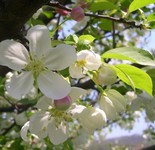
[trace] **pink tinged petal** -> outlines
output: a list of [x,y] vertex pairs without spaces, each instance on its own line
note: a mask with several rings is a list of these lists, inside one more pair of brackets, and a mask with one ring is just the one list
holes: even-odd
[[74,102],[81,96],[86,94],[87,92],[87,91],[81,88],[76,87],[72,87],[71,90],[70,94],[69,95],[71,98],[73,103]]
[[83,70],[82,67],[78,67],[76,64],[72,64],[69,68],[69,72],[71,77],[73,78],[77,78],[78,79],[86,76],[83,74]]
[[20,134],[21,138],[25,141],[28,141],[27,132],[28,134],[29,124],[29,120],[28,123],[27,121],[21,129]]
[[38,112],[36,112],[30,119],[30,124],[29,128],[30,132],[36,135],[41,139],[45,138],[47,135],[47,126],[49,122],[50,114],[46,112],[42,111]]
[[5,40],[0,43],[0,64],[6,66],[7,66],[12,69],[15,70],[19,71],[24,68],[25,68],[25,67],[29,60],[29,54],[27,50],[23,45],[18,42],[16,42],[12,40]]
[[54,119],[52,122],[48,124],[48,129],[47,127],[48,133],[48,135],[50,140],[54,145],[58,145],[66,141],[68,137],[68,127],[67,126],[63,124],[61,125],[57,128],[55,124],[55,123]]
[[69,45],[63,44],[61,44],[56,47],[49,50],[45,55],[44,60],[43,60],[47,68],[54,70],[61,70],[66,68],[71,65],[75,60],[76,62],[76,51],[74,47]]
[[39,58],[45,53],[46,53],[47,50],[51,48],[51,42],[48,28],[46,26],[42,25],[37,25],[33,27],[28,31],[27,36],[28,41],[29,39],[29,43],[30,51],[33,58],[35,54],[36,56],[37,54],[38,59]]
[[6,88],[9,94],[9,95],[18,100],[20,100],[22,97],[23,96],[26,94],[28,94],[33,87],[33,85],[34,81],[33,76],[31,72],[22,72],[21,74],[17,75],[14,74],[11,78],[10,82],[7,82],[6,84]]
[[40,88],[41,92],[45,94],[45,96],[46,96],[53,99],[60,99],[66,96],[70,93],[71,89],[71,88],[68,82],[62,77],[56,73],[55,73],[51,71],[45,71],[40,73],[38,79],[37,78],[38,82],[39,90]]

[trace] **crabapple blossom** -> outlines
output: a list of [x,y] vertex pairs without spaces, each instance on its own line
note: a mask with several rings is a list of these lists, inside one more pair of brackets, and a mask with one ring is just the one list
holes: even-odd
[[55,99],[60,99],[68,95],[71,90],[69,83],[61,76],[54,71],[61,71],[66,68],[76,60],[76,51],[74,47],[65,44],[61,44],[56,47],[51,48],[51,42],[48,29],[45,25],[38,25],[33,27],[29,30],[27,34],[27,38],[29,41],[29,52],[25,46],[20,43],[13,40],[5,40],[0,43],[0,65],[8,66],[10,68],[19,72],[19,75],[13,75],[10,80],[11,80],[7,85],[6,83],[6,88],[8,92],[13,98],[20,99],[32,89],[34,83],[39,87],[40,91],[48,97]]
[[117,76],[115,70],[109,66],[105,65],[102,65],[94,76],[93,78],[95,82],[96,83],[100,85],[110,85],[116,82],[117,80]]
[[102,63],[100,55],[88,50],[83,50],[77,53],[77,59],[76,63],[72,64],[69,68],[69,71],[72,78],[80,78],[84,77],[87,71],[92,70],[96,70],[100,67]]
[[84,11],[80,6],[75,6],[77,7],[72,8],[71,13],[71,18],[76,21],[78,22],[83,20],[85,16]]
[[127,102],[125,97],[118,92],[118,91],[111,89],[109,89],[109,90],[105,92],[105,93],[100,96],[99,105],[102,110],[106,113],[107,118],[112,120],[117,118],[118,114],[118,113],[123,112],[125,111]]
[[69,108],[71,106],[72,102],[72,101],[70,96],[67,96],[61,99],[58,99],[54,100],[54,105],[57,109],[61,110],[65,110]]
[[[48,137],[53,144],[57,145],[64,142],[65,141],[70,137],[69,126],[70,128],[70,122],[76,121],[78,120],[84,129],[89,134],[93,132],[97,129],[101,129],[103,125],[104,125],[106,121],[106,117],[105,113],[101,109],[97,108],[88,107],[88,108],[82,105],[75,104],[75,100],[78,98],[76,97],[87,93],[83,90],[79,88],[71,88],[73,89],[73,93],[69,95],[73,102],[71,106],[67,109],[63,111],[64,110],[57,109],[54,104],[53,100],[44,96],[40,98],[36,106],[39,110],[31,116],[29,121],[22,127],[21,132],[21,136],[24,140],[28,140],[27,137],[27,132],[29,131],[36,136],[41,139]],[[78,94],[74,94],[76,90]]]
[[[72,105],[76,107],[71,107],[68,109],[64,111],[61,110],[56,108],[52,99],[51,99],[44,96],[40,98],[36,106],[39,110],[39,111],[35,113],[31,116],[29,121],[25,123],[21,130],[21,136],[23,139],[24,140],[28,140],[27,138],[27,134],[28,130],[33,134],[37,136],[38,138],[42,139],[48,136],[50,140],[53,144],[57,145],[64,142],[69,136],[69,127],[68,123],[72,121],[74,119],[73,117],[73,113],[81,113],[84,107],[85,106],[79,105],[75,105],[75,102],[74,105]],[[86,93],[85,90],[78,88],[72,88],[73,94],[71,94],[69,95],[72,100],[73,98],[73,102],[78,97]],[[74,96],[74,94],[76,90],[76,94]],[[78,110],[77,108],[78,106]]]

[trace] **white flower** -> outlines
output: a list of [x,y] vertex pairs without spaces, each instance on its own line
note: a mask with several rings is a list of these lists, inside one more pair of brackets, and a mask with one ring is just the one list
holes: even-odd
[[87,109],[85,106],[85,109],[83,109],[82,113],[79,114],[80,121],[83,127],[87,132],[91,134],[92,133],[97,129],[102,129],[103,125],[105,125],[105,124],[107,120],[106,115],[104,111],[98,108],[88,107]]
[[86,74],[86,71],[91,70],[97,70],[101,65],[102,64],[100,55],[97,54],[91,51],[87,50],[83,50],[78,53],[77,54],[77,59],[76,63],[72,64],[69,68],[69,71],[72,78],[81,78],[85,76],[84,74]]
[[125,111],[127,102],[125,97],[115,90],[111,89],[107,91],[103,94],[105,95],[101,95],[99,103],[101,109],[105,112],[108,119],[116,119],[118,115],[118,113],[123,112]]
[[17,99],[21,99],[22,95],[26,94],[33,88],[34,80],[36,81],[40,91],[48,97],[55,99],[61,98],[67,95],[72,90],[68,82],[54,71],[58,71],[66,68],[76,60],[76,53],[75,49],[71,46],[63,44],[61,44],[54,48],[51,48],[51,42],[48,30],[46,26],[38,25],[33,27],[28,31],[27,38],[29,41],[29,53],[27,50],[21,43],[11,40],[5,40],[0,43],[0,65],[7,66],[12,69],[20,72],[20,75],[13,75],[10,83],[5,86],[7,90],[11,96]]
[[[33,134],[37,136],[38,138],[42,139],[48,136],[50,140],[53,144],[57,145],[66,141],[69,136],[69,127],[68,123],[72,121],[73,118],[72,117],[73,113],[80,113],[81,111],[82,110],[76,111],[73,110],[77,108],[76,107],[72,107],[65,111],[62,111],[55,108],[53,104],[53,100],[44,96],[40,98],[36,106],[41,110],[32,115],[29,122],[28,122],[22,127],[21,132],[21,138],[22,136],[23,140],[27,140],[27,134],[28,130]],[[82,94],[85,94],[85,91],[81,89],[77,88],[76,89],[78,94],[80,95],[76,94],[75,96],[71,96],[72,94],[69,96],[73,99],[78,97]],[[72,88],[74,93],[75,89],[76,88]]]

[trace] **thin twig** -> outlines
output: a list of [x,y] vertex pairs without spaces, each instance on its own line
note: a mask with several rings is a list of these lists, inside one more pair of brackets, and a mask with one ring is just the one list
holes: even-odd
[[[85,16],[89,16],[92,17],[105,19],[120,23],[122,23],[130,25],[131,27],[140,28],[138,29],[143,29],[143,24],[136,24],[136,22],[135,21],[127,20],[123,18],[117,18],[105,15],[95,14],[89,13],[85,13]],[[66,10],[70,12],[71,12],[72,9],[66,7],[62,5],[58,2],[50,2],[49,5],[53,7],[55,7]]]

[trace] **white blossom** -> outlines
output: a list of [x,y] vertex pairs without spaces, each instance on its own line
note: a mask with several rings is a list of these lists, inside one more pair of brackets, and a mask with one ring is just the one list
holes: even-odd
[[[42,139],[48,136],[50,140],[53,144],[57,145],[66,141],[69,136],[69,127],[68,123],[73,119],[72,117],[74,112],[77,113],[83,112],[81,111],[83,110],[75,111],[73,110],[77,108],[76,107],[72,107],[65,111],[58,110],[54,107],[53,102],[53,100],[44,96],[40,98],[36,106],[40,110],[32,115],[30,118],[30,121],[28,122],[22,127],[21,132],[21,138],[22,136],[23,140],[27,140],[27,134],[28,130],[33,134],[37,136],[38,138]],[[77,88],[77,93],[79,93],[78,98],[81,94],[85,94],[85,91],[79,90],[79,88]],[[74,95],[73,94],[69,95],[71,96],[72,99],[77,98],[77,94],[76,93],[75,97],[70,95]],[[76,88],[73,88],[73,92],[75,89]]]
[[63,97],[67,95],[71,90],[69,83],[61,76],[54,71],[61,71],[66,68],[76,60],[76,53],[75,49],[71,46],[65,44],[61,44],[54,48],[51,48],[51,42],[48,30],[46,26],[38,25],[33,27],[29,30],[27,34],[27,38],[29,41],[29,52],[21,43],[11,40],[5,40],[0,43],[0,65],[7,66],[12,69],[21,72],[17,75],[13,75],[10,83],[6,84],[6,88],[9,93],[13,98],[20,99],[24,95],[28,93],[33,87],[34,82],[36,83],[42,93],[49,97],[54,99],[58,99]]
[[118,115],[118,113],[123,112],[125,111],[127,102],[125,97],[115,90],[111,89],[107,91],[102,95],[101,95],[99,103],[101,109],[105,112],[108,119],[116,119]]
[[97,70],[101,65],[102,64],[100,55],[88,50],[83,50],[77,53],[77,59],[76,63],[72,64],[69,68],[69,71],[72,78],[81,78],[85,76],[86,72],[86,71],[91,70]]

